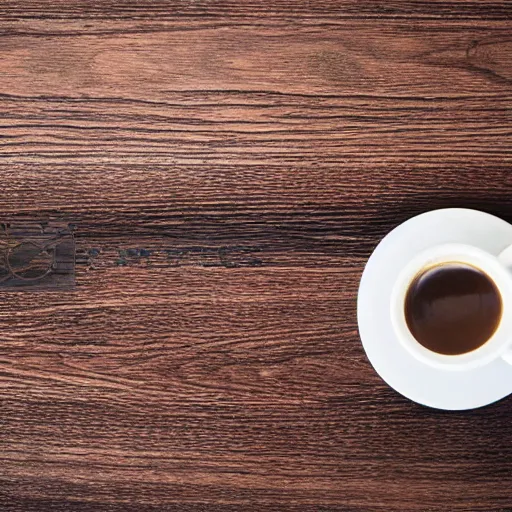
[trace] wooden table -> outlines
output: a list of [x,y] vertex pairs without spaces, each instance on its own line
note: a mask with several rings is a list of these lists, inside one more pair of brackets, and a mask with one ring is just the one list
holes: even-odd
[[512,2],[486,1],[228,0],[224,1],[76,0],[4,0],[0,6],[0,220],[74,223],[77,261],[75,290],[0,291],[0,510],[31,512],[198,512],[273,511],[277,512],[512,511],[512,398],[474,412],[445,413],[411,403],[387,387],[371,368],[358,338],[355,309],[358,283],[366,259],[381,237],[406,218],[433,208],[456,206],[480,208],[512,222]]

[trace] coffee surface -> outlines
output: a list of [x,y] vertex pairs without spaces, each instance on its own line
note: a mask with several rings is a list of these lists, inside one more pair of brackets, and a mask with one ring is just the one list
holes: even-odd
[[411,284],[406,294],[405,307],[405,318],[410,331],[418,342],[428,349],[441,354],[454,355],[466,353],[476,349],[485,343],[492,335],[499,324],[502,312],[501,296],[493,281],[482,271],[469,265],[455,262],[435,266],[420,273]]

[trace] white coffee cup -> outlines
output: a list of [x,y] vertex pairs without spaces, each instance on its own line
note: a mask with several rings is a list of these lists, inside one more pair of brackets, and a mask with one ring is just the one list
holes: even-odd
[[[404,348],[419,361],[434,367],[450,371],[461,371],[468,370],[485,365],[498,358],[502,358],[512,365],[512,271],[507,268],[508,264],[512,263],[512,245],[497,257],[479,248],[462,244],[443,244],[425,250],[411,260],[402,270],[395,283],[391,298],[391,316],[393,328],[398,339]],[[479,269],[489,277],[494,283],[501,296],[501,317],[498,325],[491,337],[483,344],[474,350],[457,355],[445,355],[430,350],[419,343],[408,328],[405,316],[405,299],[410,286],[416,277],[423,271],[431,267],[455,262],[468,265]]]

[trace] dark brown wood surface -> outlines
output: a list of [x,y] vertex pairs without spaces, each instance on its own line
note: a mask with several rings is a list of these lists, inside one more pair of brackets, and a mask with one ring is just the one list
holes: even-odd
[[357,334],[355,307],[358,282],[366,259],[384,233],[412,215],[437,207],[462,206],[478,208],[512,221],[512,2],[500,1],[228,0],[224,1],[5,0],[0,3],[0,214],[2,221],[48,220],[75,224],[77,249],[76,290],[67,291],[4,291],[0,295],[0,510],[32,512],[201,512],[270,511],[275,512],[512,511],[512,397],[474,412],[448,413],[427,409],[404,399],[381,382],[366,359]]

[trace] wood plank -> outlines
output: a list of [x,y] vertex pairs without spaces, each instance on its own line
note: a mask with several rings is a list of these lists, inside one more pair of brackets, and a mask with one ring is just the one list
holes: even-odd
[[435,208],[457,206],[482,209],[512,222],[512,88],[512,4],[493,0],[373,1],[340,0],[296,1],[158,1],[6,0],[0,8],[0,221],[46,221],[72,223],[76,236],[76,289],[57,291],[3,291],[0,300],[0,510],[8,512],[253,512],[506,512],[512,509],[512,402],[509,398],[483,409],[465,413],[445,413],[414,405],[384,385],[367,361],[356,331],[357,285],[367,257],[384,234],[410,216]]

